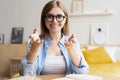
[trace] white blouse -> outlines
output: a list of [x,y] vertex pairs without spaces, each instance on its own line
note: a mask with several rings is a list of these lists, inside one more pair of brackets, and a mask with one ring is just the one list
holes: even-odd
[[63,56],[46,56],[45,62],[43,66],[42,73],[43,74],[64,74],[66,70],[66,64],[65,60]]

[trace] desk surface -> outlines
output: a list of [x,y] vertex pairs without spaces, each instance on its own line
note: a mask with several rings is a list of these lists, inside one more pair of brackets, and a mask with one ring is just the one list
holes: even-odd
[[[57,75],[57,74],[53,75],[42,75],[38,77],[42,79],[40,80],[51,80],[57,78],[64,77],[66,75],[61,74]],[[100,76],[103,77],[103,80],[120,80],[120,77],[116,76]]]
[[[55,75],[51,74],[53,75],[45,75],[37,76],[37,79],[35,80],[51,80],[57,78],[65,77],[65,75],[61,74],[53,74]],[[120,80],[120,77],[116,76],[100,76],[104,79],[102,80]],[[8,79],[11,80],[24,80],[22,79]],[[28,80],[28,79],[27,78],[27,80]]]
[[44,75],[38,76],[42,79],[40,80],[51,80],[56,78],[65,77],[65,75],[61,74],[56,74],[52,75]]

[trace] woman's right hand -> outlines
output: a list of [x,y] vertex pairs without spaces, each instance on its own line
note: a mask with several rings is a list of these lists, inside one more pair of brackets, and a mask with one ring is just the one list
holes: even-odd
[[39,31],[35,28],[33,32],[34,33],[29,36],[29,37],[33,42],[31,49],[33,49],[38,48],[42,43],[44,41],[40,39],[38,32]]
[[38,44],[39,46],[42,42],[42,41],[39,36],[38,32],[39,31],[35,28],[33,32],[34,33],[29,36],[29,38],[34,42],[32,43],[36,43],[36,46]]
[[37,29],[34,29],[33,34],[32,34],[28,37],[33,41],[32,45],[30,49],[30,54],[29,52],[28,58],[29,62],[33,62],[35,60],[35,56],[36,57],[39,50],[40,45],[43,43],[43,39],[42,41],[39,36],[38,31]]

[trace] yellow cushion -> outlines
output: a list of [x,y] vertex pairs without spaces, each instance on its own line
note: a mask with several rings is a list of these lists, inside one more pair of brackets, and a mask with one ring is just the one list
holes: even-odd
[[99,47],[89,50],[85,50],[84,49],[83,54],[85,58],[88,63],[109,63],[107,62],[111,63],[112,61],[110,57],[106,51],[103,46],[99,46]]
[[13,75],[12,78],[15,78],[21,76],[19,75],[21,74],[17,73]]

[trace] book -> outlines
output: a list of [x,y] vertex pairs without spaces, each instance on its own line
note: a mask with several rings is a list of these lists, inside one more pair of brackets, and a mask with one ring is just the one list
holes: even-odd
[[53,79],[54,80],[102,80],[104,79],[100,76],[91,75],[83,74],[69,74],[64,77]]
[[23,32],[24,28],[22,27],[14,27],[13,26],[12,31],[11,43],[22,43],[23,39]]

